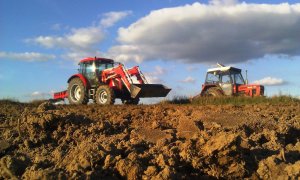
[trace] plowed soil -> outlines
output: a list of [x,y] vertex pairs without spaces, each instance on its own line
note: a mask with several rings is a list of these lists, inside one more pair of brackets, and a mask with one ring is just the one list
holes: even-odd
[[201,178],[208,179],[224,178],[235,179],[249,178],[254,179],[289,179],[300,179],[300,103],[270,105],[266,104],[233,106],[234,105],[208,105],[204,106],[190,105],[147,105],[127,106],[123,105],[107,106],[90,105],[84,106],[61,105],[55,106],[47,102],[39,105],[15,103],[3,101],[0,106],[0,179],[14,178],[31,179],[105,179],[197,179]]

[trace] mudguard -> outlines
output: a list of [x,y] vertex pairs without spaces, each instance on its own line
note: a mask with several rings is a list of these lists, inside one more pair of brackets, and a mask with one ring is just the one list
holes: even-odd
[[83,83],[85,87],[89,87],[89,84],[86,78],[81,74],[75,74],[73,75],[69,78],[67,82],[69,83],[72,79],[77,77],[80,78]]

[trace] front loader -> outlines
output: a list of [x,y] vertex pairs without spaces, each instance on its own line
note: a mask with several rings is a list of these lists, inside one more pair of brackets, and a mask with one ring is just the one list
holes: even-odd
[[87,104],[91,98],[98,104],[105,105],[114,104],[116,98],[120,98],[123,104],[138,104],[140,98],[159,97],[165,97],[172,90],[161,84],[149,84],[137,65],[130,69],[126,69],[122,63],[115,63],[114,60],[103,58],[85,58],[79,62],[79,66],[78,73],[71,76],[68,80],[68,89],[65,91],[54,93],[54,99],[57,100],[68,98],[70,104]]

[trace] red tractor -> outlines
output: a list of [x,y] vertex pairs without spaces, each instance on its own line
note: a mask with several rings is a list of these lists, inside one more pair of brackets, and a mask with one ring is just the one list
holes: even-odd
[[70,104],[87,104],[90,98],[91,99],[98,104],[105,105],[114,104],[116,98],[120,98],[123,104],[139,104],[139,98],[150,97],[165,97],[172,90],[160,84],[149,84],[137,65],[130,69],[126,69],[123,64],[114,62],[114,60],[103,58],[89,58],[82,59],[79,63],[78,74],[71,76],[68,80],[68,89],[65,91],[54,93],[54,100],[61,100],[68,98]]
[[226,68],[224,65],[218,64],[219,67],[217,68],[208,69],[205,82],[202,86],[202,90],[200,94],[200,96],[230,96],[234,95],[237,96],[241,95],[253,97],[254,96],[263,96],[264,94],[264,86],[257,84],[248,84],[247,80],[245,81],[241,73],[241,69],[240,69],[233,67],[227,66]]

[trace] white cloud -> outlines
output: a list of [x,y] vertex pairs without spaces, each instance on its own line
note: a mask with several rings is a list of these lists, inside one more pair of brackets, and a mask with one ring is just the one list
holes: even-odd
[[142,52],[140,52],[140,48],[136,46],[126,45],[123,45],[119,46],[113,46],[113,47],[109,49],[108,54],[112,59],[116,59],[118,61],[123,62],[134,61],[138,63],[141,63],[145,58]]
[[95,50],[93,51],[89,51],[80,50],[76,51],[71,51],[66,53],[61,56],[61,58],[68,60],[69,59],[70,61],[70,59],[75,61],[76,63],[80,60],[86,57],[91,57],[98,56],[96,57],[101,57],[104,55],[99,51]]
[[234,5],[238,3],[238,0],[211,0],[209,3],[213,5]]
[[40,95],[40,92],[38,91],[36,91],[32,93],[31,96],[35,96]]
[[100,27],[92,26],[88,27],[84,27],[82,28],[72,29],[68,34],[61,36],[40,36],[32,39],[28,39],[27,42],[32,42],[36,44],[40,45],[46,48],[55,48],[64,49],[66,52],[61,56],[65,59],[69,59],[73,60],[77,62],[83,58],[86,57],[99,55],[99,51],[98,48],[99,44],[104,40],[105,35],[103,31]]
[[[131,14],[131,11],[122,11],[120,12],[111,12],[104,14],[104,16],[98,24],[91,26],[76,28],[71,29],[67,34],[59,36],[45,35],[47,36],[40,36],[26,40],[26,42],[33,43],[37,44],[46,48],[55,48],[64,49],[66,52],[62,56],[62,58],[75,60],[76,62],[85,57],[103,55],[98,49],[100,44],[104,39],[106,34],[105,33],[105,29],[113,25],[130,14]],[[59,24],[54,24],[51,28],[57,30],[63,27]]]
[[42,61],[46,61],[50,60],[55,59],[56,56],[54,55],[49,54],[45,54],[34,52],[15,53],[13,52],[0,52],[0,59],[7,59],[23,61],[31,62]]
[[162,75],[167,73],[167,70],[160,66],[155,66],[155,71],[152,73],[155,75]]
[[167,73],[167,69],[164,68],[160,66],[156,66],[155,65],[154,70],[155,71],[149,72],[144,73],[150,76],[154,76],[163,75]]
[[123,19],[129,15],[133,13],[130,11],[120,11],[118,12],[109,12],[104,14],[104,18],[101,19],[100,24],[102,26],[106,28],[113,26],[114,24],[122,19]]
[[47,99],[51,97],[52,95],[52,93],[50,92],[46,92],[34,91],[34,92],[30,94],[30,97],[34,99]]
[[[300,24],[300,4],[290,4],[286,3],[278,4],[253,4],[241,3],[235,4],[237,1],[213,1],[209,4],[204,4],[196,3],[188,5],[171,8],[166,8],[153,11],[146,16],[139,19],[128,27],[119,29],[117,38],[120,44],[113,47],[108,51],[110,55],[118,60],[140,62],[144,60],[164,59],[165,60],[177,60],[187,62],[197,62],[214,63],[220,60],[225,64],[243,62],[254,59],[261,58],[267,55],[282,55],[295,56],[300,55],[300,38],[299,34]],[[226,6],[216,2],[222,2]]]
[[155,66],[154,71],[152,72],[145,72],[144,74],[148,82],[149,83],[153,84],[158,83],[162,83],[163,81],[160,77],[168,72],[167,71],[167,70],[160,66]]
[[66,35],[62,36],[40,36],[33,39],[30,39],[29,42],[34,42],[38,44],[47,48],[62,48],[69,49],[74,51],[79,50],[90,50],[95,48],[95,45],[102,41],[104,38],[104,34],[100,28],[91,26],[91,27],[80,28],[76,29],[72,29],[70,33]]
[[258,80],[257,80],[252,83],[264,85],[267,86],[277,86],[286,84],[287,82],[280,78],[269,77],[265,77],[265,78]]
[[181,82],[186,83],[195,83],[196,81],[193,77],[189,76],[187,77],[183,80],[179,81]]
[[146,80],[147,78],[148,83],[152,84],[156,84],[163,83],[163,80],[160,78],[156,76],[150,76],[147,74],[145,74]]

